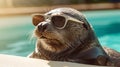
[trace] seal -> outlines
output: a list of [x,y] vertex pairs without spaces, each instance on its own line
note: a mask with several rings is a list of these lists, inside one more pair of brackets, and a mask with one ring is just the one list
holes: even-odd
[[[34,14],[33,17],[33,24],[35,27],[34,34],[36,38],[37,38],[35,51],[28,57],[33,58],[35,58],[47,60],[58,61],[63,61],[72,62],[88,64],[95,65],[107,66],[114,65],[114,64],[111,60],[112,57],[116,57],[114,56],[112,56],[116,51],[110,49],[105,48],[103,49],[103,48],[100,44],[91,26],[88,22],[84,15],[80,12],[74,9],[70,8],[59,8],[52,10],[44,14]],[[105,49],[109,52],[106,53],[105,50]],[[112,55],[108,55],[107,53],[108,53]],[[120,54],[116,53],[119,55],[120,57]],[[110,52],[109,50],[110,50],[112,51]]]

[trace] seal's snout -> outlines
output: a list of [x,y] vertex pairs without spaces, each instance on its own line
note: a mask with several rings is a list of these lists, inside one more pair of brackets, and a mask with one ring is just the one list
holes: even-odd
[[42,22],[44,23],[39,23],[38,26],[38,30],[39,32],[43,32],[47,29],[48,25],[48,23]]

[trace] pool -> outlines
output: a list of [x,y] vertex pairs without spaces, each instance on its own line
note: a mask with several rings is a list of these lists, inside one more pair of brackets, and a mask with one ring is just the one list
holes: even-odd
[[[34,27],[32,24],[31,20],[31,16],[29,15],[16,15],[18,16],[14,16],[0,17],[0,54],[7,54],[11,55],[24,56],[24,57],[31,53],[34,49],[35,45],[34,46],[35,42],[35,39],[31,38],[32,34],[32,29],[33,31]],[[106,46],[114,49],[120,52],[120,10],[104,10],[100,11],[86,11],[81,13],[84,13],[87,18],[89,22],[93,27],[97,36],[98,36],[100,43],[104,46]]]

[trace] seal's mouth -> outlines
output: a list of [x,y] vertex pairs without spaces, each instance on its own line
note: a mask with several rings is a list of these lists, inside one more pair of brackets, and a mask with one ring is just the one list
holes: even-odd
[[53,39],[49,37],[45,36],[42,35],[40,38],[40,39],[49,40],[55,40],[57,39]]
[[47,39],[47,37],[43,36],[41,36],[40,39]]

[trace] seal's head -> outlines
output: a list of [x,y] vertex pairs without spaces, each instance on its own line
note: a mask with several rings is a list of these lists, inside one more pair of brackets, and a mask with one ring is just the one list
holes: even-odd
[[35,35],[37,38],[37,44],[41,45],[39,46],[46,50],[53,52],[60,52],[65,50],[69,48],[74,48],[78,46],[81,46],[81,48],[85,47],[89,47],[91,46],[90,43],[95,44],[94,40],[96,40],[94,36],[92,35],[94,35],[92,30],[85,17],[83,14],[76,10],[71,8],[59,8],[52,10],[42,15],[43,14],[37,14],[33,15],[33,24],[36,26],[35,31]]

